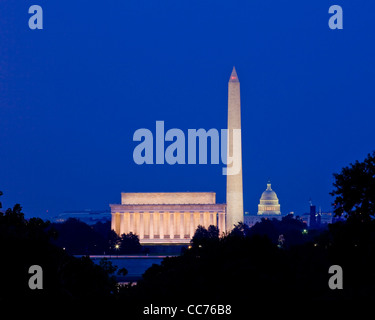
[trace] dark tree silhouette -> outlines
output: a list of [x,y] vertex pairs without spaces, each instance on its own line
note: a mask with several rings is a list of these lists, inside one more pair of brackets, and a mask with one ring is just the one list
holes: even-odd
[[251,228],[241,223],[235,226],[231,234],[235,234],[234,233],[245,236],[260,235],[266,235],[273,243],[278,244],[282,234],[283,246],[291,246],[303,243],[312,239],[308,236],[303,234],[303,230],[307,228],[307,225],[297,218],[295,218],[291,215],[287,215],[280,220],[276,219],[262,219],[261,222],[258,222]]
[[291,252],[286,249],[281,249],[265,235],[254,234],[250,236],[249,227],[240,223],[232,232],[221,237],[209,237],[207,230],[201,226],[197,229],[192,242],[193,246],[181,256],[164,259],[160,265],[154,265],[146,271],[138,286],[121,290],[120,295],[130,299],[140,299],[153,302],[172,301],[176,303],[188,300],[190,304],[204,299],[208,303],[223,301],[227,303],[244,305],[249,302],[269,301],[264,299],[271,293],[277,293],[277,300],[287,300],[299,298],[310,299],[314,297],[321,297],[329,291],[327,284],[327,277],[328,263],[320,253],[320,248],[309,244],[306,248],[297,247]]
[[191,240],[191,242],[194,247],[199,246],[205,245],[210,242],[217,240],[219,237],[219,231],[217,227],[213,225],[210,225],[207,230],[204,226],[199,225],[196,230]]
[[142,251],[142,247],[140,243],[139,238],[137,235],[131,232],[127,234],[122,234],[118,244],[119,244],[119,253],[126,254],[132,254],[139,253]]
[[250,227],[244,223],[242,222],[238,222],[240,223],[236,224],[230,233],[229,236],[245,237],[249,235],[250,233]]
[[375,151],[371,154],[368,154],[367,158],[362,162],[356,161],[355,163],[343,168],[340,173],[334,173],[335,182],[332,184],[335,188],[330,194],[335,197],[334,204],[335,208],[334,211],[336,216],[340,216],[344,215],[348,218],[356,218],[363,221],[369,221],[375,214]]
[[[0,213],[0,251],[3,258],[0,268],[0,304],[9,301],[29,302],[34,301],[40,303],[44,301],[63,301],[88,299],[99,299],[110,298],[116,290],[116,283],[106,270],[95,264],[87,256],[80,259],[72,257],[64,250],[51,243],[51,237],[56,234],[50,227],[50,223],[39,218],[25,219],[21,206],[17,203],[13,208],[7,209],[4,213]],[[30,277],[28,270],[31,265],[39,265],[43,271],[43,290],[30,290],[27,283]]]
[[56,223],[52,224],[52,229],[56,231],[56,240],[53,242],[58,246],[64,248],[68,252],[72,254],[79,254],[83,255],[90,254],[103,254],[104,252],[109,250],[109,245],[108,241],[101,233],[97,232],[94,228],[79,220],[74,218],[69,218],[68,220],[62,223]]
[[124,268],[119,269],[117,273],[119,275],[123,276],[123,277],[127,275],[128,274],[128,270],[127,269],[123,267]]

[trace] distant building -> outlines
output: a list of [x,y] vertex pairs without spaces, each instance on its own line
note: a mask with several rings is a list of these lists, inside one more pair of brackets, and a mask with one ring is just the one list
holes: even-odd
[[[316,206],[314,205],[310,205],[310,211],[309,218],[310,216],[309,226],[313,228],[319,226],[317,225],[321,224],[317,222],[318,218],[316,212]],[[319,221],[320,223],[321,219],[319,219]]]
[[272,190],[270,181],[269,180],[267,184],[267,188],[262,194],[258,207],[258,211],[257,215],[260,216],[260,215],[269,216],[280,216],[281,214],[279,201],[277,196],[275,192]]
[[257,215],[245,214],[244,219],[244,223],[252,227],[255,223],[260,222],[262,218],[267,219],[276,219],[281,220],[282,216],[280,208],[279,200],[274,190],[272,190],[270,180],[267,184],[267,189],[263,192],[259,202]]
[[189,243],[199,225],[207,228],[211,225],[217,226],[220,232],[225,232],[225,220],[226,204],[216,204],[216,194],[213,192],[173,192],[169,193],[121,193],[121,204],[110,204],[111,209],[112,221],[111,227],[118,235],[131,232],[137,234],[142,244],[176,244]]
[[334,213],[330,212],[321,212],[318,214],[317,221],[318,225],[323,226],[325,226],[331,223],[334,223],[337,219],[334,217]]
[[51,220],[54,222],[64,222],[68,220],[70,218],[74,218],[79,220],[89,225],[92,225],[98,223],[96,222],[100,222],[104,223],[110,221],[111,219],[110,211],[108,210],[100,210],[102,211],[94,210],[78,210],[74,211],[66,211],[60,214],[53,219]]
[[304,223],[306,223],[308,227],[313,228],[323,228],[332,223],[340,219],[335,218],[333,213],[331,212],[322,212],[320,209],[318,213],[316,210],[316,206],[311,204],[310,205],[310,212],[304,214],[300,217]]

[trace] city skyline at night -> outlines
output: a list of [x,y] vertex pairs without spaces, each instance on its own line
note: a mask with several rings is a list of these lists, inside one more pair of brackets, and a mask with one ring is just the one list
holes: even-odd
[[86,1],[0,0],[0,255],[0,305],[16,302],[20,305],[51,306],[57,303],[66,310],[70,303],[98,311],[100,307],[134,319],[153,317],[238,319],[252,316],[251,302],[266,317],[269,310],[301,315],[291,304],[326,315],[326,302],[340,312],[342,304],[375,300],[375,125],[375,66],[374,21],[375,3],[367,0],[311,1],[182,0],[106,1]]
[[74,3],[74,8],[60,16],[58,4],[44,3],[44,30],[29,30],[22,5],[16,2],[13,7],[3,4],[2,29],[9,31],[1,35],[4,50],[1,62],[2,77],[1,82],[0,156],[3,169],[0,174],[5,208],[21,202],[27,216],[53,217],[64,211],[89,209],[106,210],[108,203],[117,203],[119,192],[216,191],[218,203],[225,203],[225,178],[221,173],[222,165],[166,165],[140,166],[134,163],[132,156],[136,143],[131,139],[138,128],[153,128],[156,121],[164,121],[165,129],[179,128],[185,132],[190,128],[219,129],[226,128],[226,97],[227,75],[235,64],[241,81],[242,129],[244,193],[244,212],[256,213],[258,201],[265,182],[270,178],[283,204],[283,212],[305,213],[311,200],[325,211],[331,211],[333,174],[346,164],[365,157],[373,149],[374,83],[372,60],[375,47],[363,30],[371,28],[371,19],[362,13],[363,8],[370,13],[374,5],[368,2],[359,7],[346,2],[347,25],[343,30],[331,30],[327,23],[330,17],[327,6],[320,3],[304,4],[293,1],[287,4],[244,3],[240,6],[217,1],[215,5],[167,2],[159,6],[109,3],[101,9],[103,17],[113,17],[98,24],[93,20],[97,9]]

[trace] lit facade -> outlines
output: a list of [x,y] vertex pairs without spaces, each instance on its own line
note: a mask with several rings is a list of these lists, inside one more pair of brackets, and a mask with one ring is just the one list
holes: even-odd
[[260,199],[260,202],[258,206],[258,215],[281,215],[279,200],[275,192],[272,190],[270,181],[268,181],[267,186],[267,188],[263,193]]
[[224,232],[226,224],[225,214],[226,204],[216,204],[216,194],[213,192],[188,192],[178,193],[175,192],[171,193],[122,193],[122,199],[121,204],[110,204],[112,217],[111,228],[119,235],[131,232],[137,234],[142,244],[154,244],[189,243],[199,224],[207,228],[211,225],[218,227],[220,232]]
[[250,227],[259,222],[263,219],[274,219],[281,220],[283,216],[281,215],[279,200],[275,192],[272,190],[270,180],[267,184],[267,188],[262,194],[258,207],[258,211],[256,215],[246,214],[244,216],[244,223]]

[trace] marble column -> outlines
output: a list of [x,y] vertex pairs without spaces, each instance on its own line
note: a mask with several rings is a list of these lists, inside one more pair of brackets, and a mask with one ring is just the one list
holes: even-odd
[[141,211],[141,213],[139,213],[139,239],[143,239],[144,237],[144,215]]
[[208,228],[210,225],[210,213],[208,212],[204,212],[204,222],[205,228]]
[[190,226],[189,225],[190,229],[190,238],[192,238],[194,234],[195,230],[194,221],[194,213],[190,213],[190,224],[189,222]]
[[116,220],[115,222],[116,213],[111,213],[111,230],[114,230],[115,232],[116,228]]
[[140,213],[136,212],[134,214],[134,229],[133,233],[137,235],[139,235],[139,214]]
[[174,229],[174,213],[170,213],[169,222],[169,231],[170,239],[174,239],[175,230]]
[[180,214],[180,239],[184,239],[185,234],[184,233],[184,214],[182,211]]
[[164,213],[159,213],[159,218],[160,216],[159,223],[159,235],[160,239],[164,239]]
[[204,213],[200,212],[202,213],[199,213],[199,224],[204,227]]
[[123,234],[126,233],[125,228],[125,213],[120,213],[120,225],[119,232],[121,236]]
[[135,232],[134,229],[134,213],[130,213],[130,223],[129,232],[135,233],[133,232]]
[[216,223],[214,223],[214,219],[213,216],[214,214],[213,213],[209,213],[209,225],[216,225]]
[[120,234],[120,227],[121,229],[120,220],[120,213],[116,212],[115,219],[116,230],[115,230],[117,234],[121,235]]
[[152,213],[150,213],[149,224],[149,237],[150,239],[154,239],[154,214]]

